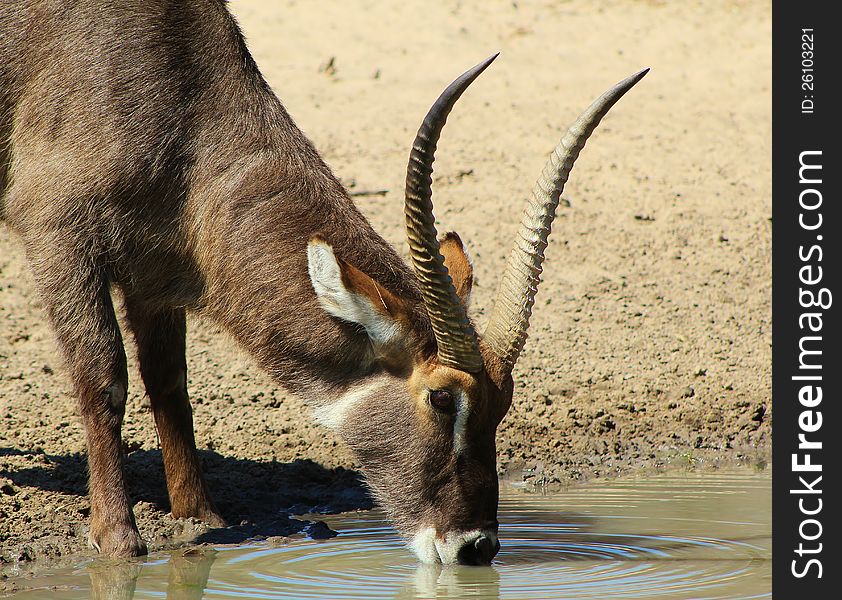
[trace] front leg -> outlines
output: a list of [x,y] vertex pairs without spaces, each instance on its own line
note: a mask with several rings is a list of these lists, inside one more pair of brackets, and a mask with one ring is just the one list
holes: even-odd
[[102,390],[103,384],[80,391],[80,401],[87,440],[89,473],[89,491],[91,506],[91,527],[89,537],[90,544],[99,551],[110,556],[128,557],[146,554],[147,548],[138,531],[132,510],[124,475],[122,446],[120,429],[125,408],[126,385],[124,377],[116,377]]
[[186,385],[186,318],[184,309],[151,311],[129,297],[126,304],[127,316],[136,340],[141,374],[148,394],[160,440],[171,510],[173,517],[195,517],[213,526],[222,527],[226,524],[213,504],[203,476],[195,442],[192,412]]
[[137,529],[124,477],[121,426],[125,410],[127,383],[126,359],[119,328],[110,295],[108,282],[91,258],[75,251],[63,253],[61,241],[40,239],[26,247],[36,280],[59,344],[74,382],[87,441],[91,513],[90,544],[99,551],[110,556],[134,556],[145,554],[147,549]]

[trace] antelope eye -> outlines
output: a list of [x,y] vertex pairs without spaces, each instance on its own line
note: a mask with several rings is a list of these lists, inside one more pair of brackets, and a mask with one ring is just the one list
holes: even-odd
[[451,413],[454,411],[455,405],[453,394],[446,390],[431,390],[429,393],[429,400],[431,405],[436,409],[443,412]]

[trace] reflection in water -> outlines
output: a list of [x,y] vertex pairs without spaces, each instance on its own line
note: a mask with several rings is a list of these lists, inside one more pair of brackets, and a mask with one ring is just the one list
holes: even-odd
[[138,562],[119,562],[104,559],[89,567],[89,572],[91,583],[91,597],[96,600],[133,600],[137,581],[141,571],[142,564]]
[[[217,554],[217,550],[201,547],[173,553],[166,562],[168,569],[168,577],[166,591],[166,600],[201,600],[204,596],[212,566]],[[91,600],[134,600],[138,579],[145,564],[139,561],[120,562],[103,559],[88,565],[87,569],[91,582]]]
[[437,565],[419,565],[410,578],[411,584],[403,588],[397,593],[396,598],[469,598],[473,597],[490,598],[500,598],[500,593],[499,583],[500,577],[496,567],[474,567],[456,566],[444,568]]
[[207,585],[211,568],[217,553],[212,549],[193,549],[172,557],[170,561],[168,582],[166,596],[167,600],[200,600]]
[[342,534],[326,541],[294,541],[278,547],[265,543],[235,546],[204,547],[127,562],[98,560],[74,572],[45,575],[29,597],[40,598],[48,588],[50,598],[92,597],[98,600],[233,598],[473,598],[728,599],[771,598],[771,481],[769,473],[718,473],[701,475],[675,475],[636,480],[614,481],[545,495],[508,490],[501,498],[500,519],[502,548],[492,567],[461,567],[419,566],[393,531],[377,512],[360,512],[330,517],[330,524]]

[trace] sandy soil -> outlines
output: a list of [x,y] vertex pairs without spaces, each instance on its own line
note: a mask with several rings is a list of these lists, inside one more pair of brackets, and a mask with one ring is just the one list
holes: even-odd
[[[770,163],[771,143],[771,19],[769,2],[545,1],[356,2],[244,0],[232,3],[259,66],[292,115],[353,193],[379,232],[402,249],[402,188],[409,145],[423,114],[443,87],[464,69],[499,49],[503,55],[470,89],[449,120],[440,145],[435,178],[439,230],[456,229],[468,242],[478,268],[473,310],[480,323],[490,307],[527,193],[564,128],[599,92],[646,65],[653,70],[609,115],[582,155],[564,194],[571,205],[557,219],[528,344],[518,366],[516,400],[499,433],[499,469],[505,478],[541,485],[660,468],[767,462],[771,453]],[[189,540],[228,541],[290,533],[304,525],[277,514],[284,508],[335,510],[368,505],[351,456],[331,432],[312,423],[303,402],[274,385],[215,325],[192,319],[188,359],[197,439],[219,507],[236,528],[209,533],[201,523],[169,518],[158,442],[135,371],[124,429],[130,479],[141,531],[155,550]],[[19,574],[33,558],[87,554],[84,440],[80,420],[19,246],[0,224],[0,571]]]

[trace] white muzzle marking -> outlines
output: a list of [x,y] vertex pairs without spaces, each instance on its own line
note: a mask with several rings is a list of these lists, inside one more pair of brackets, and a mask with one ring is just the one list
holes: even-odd
[[459,551],[465,544],[473,542],[484,535],[494,542],[498,539],[494,531],[474,530],[462,532],[448,532],[443,539],[439,538],[434,527],[424,527],[415,534],[408,543],[409,547],[422,563],[429,564],[440,563],[444,565],[456,564]]

